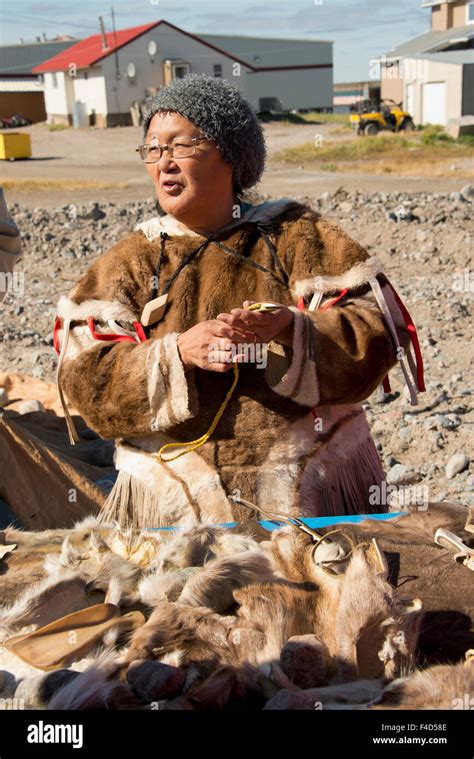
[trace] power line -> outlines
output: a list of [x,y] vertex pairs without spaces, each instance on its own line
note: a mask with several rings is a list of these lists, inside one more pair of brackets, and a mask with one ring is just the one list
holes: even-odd
[[[256,39],[262,42],[269,41],[280,42],[284,45],[270,47],[261,51],[257,51],[243,48],[237,46],[233,49],[227,48],[221,43],[220,51],[225,52],[229,58],[238,57],[242,59],[244,63],[249,63],[251,56],[256,54],[265,55],[270,55],[294,52],[297,44],[298,53],[307,50],[313,50],[314,43],[327,43],[327,40],[309,39],[304,40],[287,38],[264,38],[253,37],[252,39]],[[57,23],[86,29],[93,29],[96,35],[100,33],[100,29],[95,26],[75,24],[69,21],[65,22],[58,21]],[[164,29],[160,29],[160,36],[171,37],[175,37],[175,31],[169,32]],[[193,59],[207,58],[208,53],[194,53]],[[194,36],[198,37],[202,36],[203,42],[207,42],[206,37],[207,35],[200,32],[191,32]],[[230,36],[228,35],[211,34],[210,37],[213,42],[215,38]],[[45,21],[45,18],[40,18],[35,15],[33,18],[40,20]],[[216,47],[219,47],[220,40],[215,39]],[[19,18],[22,14],[12,14]],[[248,38],[242,37],[244,44]],[[82,48],[81,52],[85,52],[88,48]],[[286,42],[293,43],[293,45],[285,45]],[[25,16],[23,17],[31,20],[31,17]],[[15,23],[13,20],[9,23]],[[112,31],[107,34],[113,34]],[[106,15],[111,15],[110,12]],[[50,20],[45,23],[50,23]]]
[[38,16],[35,14],[30,15],[14,13],[10,13],[9,16],[2,16],[2,22],[17,23],[16,18],[20,21],[28,20],[29,22],[38,21],[49,24],[53,24],[74,27],[84,29],[93,29],[97,31],[97,27],[86,23],[84,24],[76,23],[69,21],[59,20],[55,18],[49,18]]

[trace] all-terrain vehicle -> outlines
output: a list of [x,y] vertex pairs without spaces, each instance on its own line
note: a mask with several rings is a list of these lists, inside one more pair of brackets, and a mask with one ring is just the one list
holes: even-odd
[[389,99],[380,101],[370,101],[366,100],[359,103],[356,112],[350,115],[350,122],[353,128],[357,130],[358,135],[363,135],[374,136],[381,130],[388,130],[394,132],[414,130],[415,126],[411,115],[402,109],[402,104]]

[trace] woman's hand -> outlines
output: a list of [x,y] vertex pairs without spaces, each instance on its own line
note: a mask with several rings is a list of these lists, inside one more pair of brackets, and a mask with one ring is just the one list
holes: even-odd
[[244,301],[242,308],[236,308],[231,310],[230,314],[222,313],[217,316],[217,320],[232,328],[250,332],[255,336],[256,340],[265,343],[275,340],[284,344],[291,346],[292,342],[293,313],[290,309],[283,305],[275,311],[268,312],[250,311],[246,309],[256,301]]
[[198,367],[205,370],[220,372],[227,372],[232,366],[232,361],[236,354],[235,345],[241,343],[256,342],[253,334],[244,328],[240,329],[227,324],[220,320],[215,319],[199,323],[179,335],[177,341],[178,349],[185,371]]

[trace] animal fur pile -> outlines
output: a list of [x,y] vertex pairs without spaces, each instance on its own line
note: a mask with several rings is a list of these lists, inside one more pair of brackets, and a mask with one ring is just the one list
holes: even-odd
[[118,605],[122,613],[138,609],[147,621],[127,637],[112,628],[86,658],[65,662],[63,668],[47,674],[30,666],[0,645],[0,704],[7,709],[22,697],[24,708],[65,709],[186,709],[403,709],[454,708],[474,686],[473,589],[473,572],[453,561],[453,553],[434,544],[433,536],[438,526],[450,529],[468,543],[472,536],[464,507],[440,504],[385,522],[370,520],[356,526],[346,524],[320,541],[290,525],[267,533],[256,524],[240,529],[224,529],[203,525],[181,532],[122,533],[116,526],[99,524],[91,516],[71,529],[30,532],[8,529],[0,533],[1,577],[1,640],[37,629],[67,614],[104,601]]

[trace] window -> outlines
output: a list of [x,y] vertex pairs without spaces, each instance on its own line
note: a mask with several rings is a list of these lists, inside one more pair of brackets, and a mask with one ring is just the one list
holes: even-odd
[[469,2],[467,5],[467,23],[469,24],[474,23],[474,2]]
[[222,65],[220,64],[214,64],[213,69],[213,71],[214,77],[221,78],[222,78]]
[[53,89],[58,87],[57,75],[56,73],[52,73],[51,76],[51,81]]
[[175,64],[173,67],[174,79],[184,78],[189,72],[189,65],[187,64]]

